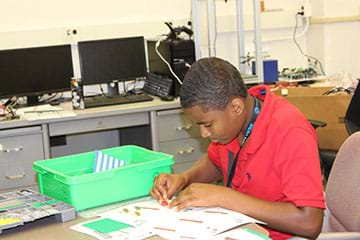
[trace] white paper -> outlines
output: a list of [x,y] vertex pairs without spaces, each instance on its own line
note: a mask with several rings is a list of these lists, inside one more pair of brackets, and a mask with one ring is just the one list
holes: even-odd
[[66,111],[64,110],[60,107],[52,106],[49,104],[44,104],[46,105],[42,105],[31,107],[27,107],[19,109],[15,112],[23,118],[30,121],[44,119],[48,119],[59,118],[76,116],[75,112],[71,111]]
[[238,228],[231,230],[218,235],[214,237],[210,238],[210,240],[222,240],[227,239],[236,240],[240,240],[244,239],[249,240],[270,240],[270,238],[261,234],[255,233],[246,229],[241,228]]
[[208,208],[196,208],[186,209],[179,212],[160,205],[156,200],[152,199],[139,202],[131,203],[109,211],[101,213],[100,216],[126,223],[142,230],[154,233],[166,239],[209,239],[213,236],[238,226],[249,223],[259,223],[263,224],[264,223],[240,213],[225,209],[216,207]]
[[101,217],[96,219],[80,223],[70,227],[70,229],[86,234],[100,240],[107,240],[111,239],[122,240],[141,240],[153,236],[153,234],[146,231],[142,231],[138,229],[129,227],[129,228],[124,229],[112,232],[106,234],[98,232],[92,229],[85,227],[84,224],[90,223],[92,222],[101,220]]

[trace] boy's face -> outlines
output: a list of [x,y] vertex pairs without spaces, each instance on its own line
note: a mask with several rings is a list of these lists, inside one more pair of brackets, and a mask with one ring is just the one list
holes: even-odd
[[234,138],[238,137],[245,120],[243,108],[244,101],[243,103],[242,99],[240,112],[238,106],[233,106],[233,101],[223,110],[211,110],[205,113],[200,106],[195,106],[188,108],[183,109],[192,121],[199,125],[200,130],[202,138],[209,138],[213,142],[218,142],[222,144],[226,144],[231,142]]

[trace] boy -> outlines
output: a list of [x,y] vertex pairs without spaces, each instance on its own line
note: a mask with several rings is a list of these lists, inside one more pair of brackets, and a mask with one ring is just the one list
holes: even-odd
[[[176,198],[169,202],[169,207],[179,210],[189,207],[198,206],[218,206],[240,212],[265,222],[272,239],[286,239],[294,235],[315,239],[321,231],[324,203],[320,166],[317,145],[317,138],[314,130],[308,122],[298,110],[281,98],[276,96],[265,86],[257,86],[247,90],[238,70],[228,62],[217,58],[204,58],[195,62],[185,76],[180,94],[180,101],[185,113],[194,122],[198,124],[202,137],[209,138],[211,142],[208,148],[208,154],[199,159],[190,169],[180,174],[160,174],[155,180],[151,195],[161,201],[167,201],[177,194]],[[223,178],[224,186],[216,185],[212,183]]]

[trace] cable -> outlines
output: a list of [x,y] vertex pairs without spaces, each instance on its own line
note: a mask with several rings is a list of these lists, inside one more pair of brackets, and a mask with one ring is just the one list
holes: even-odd
[[308,61],[313,60],[315,61],[315,65],[317,63],[319,63],[320,68],[321,72],[325,77],[326,75],[322,65],[321,61],[314,57],[309,55],[305,54],[296,39],[296,35],[298,24],[298,15],[300,15],[301,14],[297,13],[295,15],[295,25],[293,35],[293,40],[295,44],[299,50],[301,54],[302,55],[307,58]]
[[181,86],[183,84],[182,82],[172,69],[170,65],[166,60],[161,54],[158,49],[162,40],[163,40],[163,37],[160,37],[158,41],[156,42],[155,46],[155,50],[158,55],[162,61],[166,64],[170,72],[178,82]]
[[99,84],[100,92],[101,90],[101,95],[105,96],[106,95],[103,88],[101,84]]
[[[262,42],[263,43],[277,41],[290,40],[294,37],[292,36],[283,36],[281,37],[275,38],[263,39]],[[304,17],[304,18],[306,22],[305,21],[305,26],[302,32],[297,35],[296,38],[303,36],[308,31],[310,23],[310,21],[309,17]]]
[[185,62],[185,66],[189,69],[191,68],[191,64],[190,64],[187,62]]

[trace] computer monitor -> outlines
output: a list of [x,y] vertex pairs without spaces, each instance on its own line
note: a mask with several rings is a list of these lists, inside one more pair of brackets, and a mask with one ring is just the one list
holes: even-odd
[[0,50],[0,98],[5,98],[15,96],[27,96],[27,105],[33,105],[38,103],[38,97],[43,94],[48,94],[57,92],[70,91],[70,80],[73,76],[73,68],[70,45],[62,45],[58,46],[39,47],[5,50]]
[[83,41],[78,43],[78,47],[80,59],[81,76],[83,85],[99,84],[108,83],[108,95],[118,95],[118,89],[117,82],[122,82],[130,80],[134,80],[140,78],[145,78],[147,74],[146,65],[145,44],[144,37],[140,36],[138,37],[132,37],[112,39],[89,41]]
[[360,106],[360,79],[359,81],[352,97],[348,107],[347,110],[345,117],[345,125],[347,130],[349,134],[350,135],[355,132],[360,131],[360,116],[359,112]]

